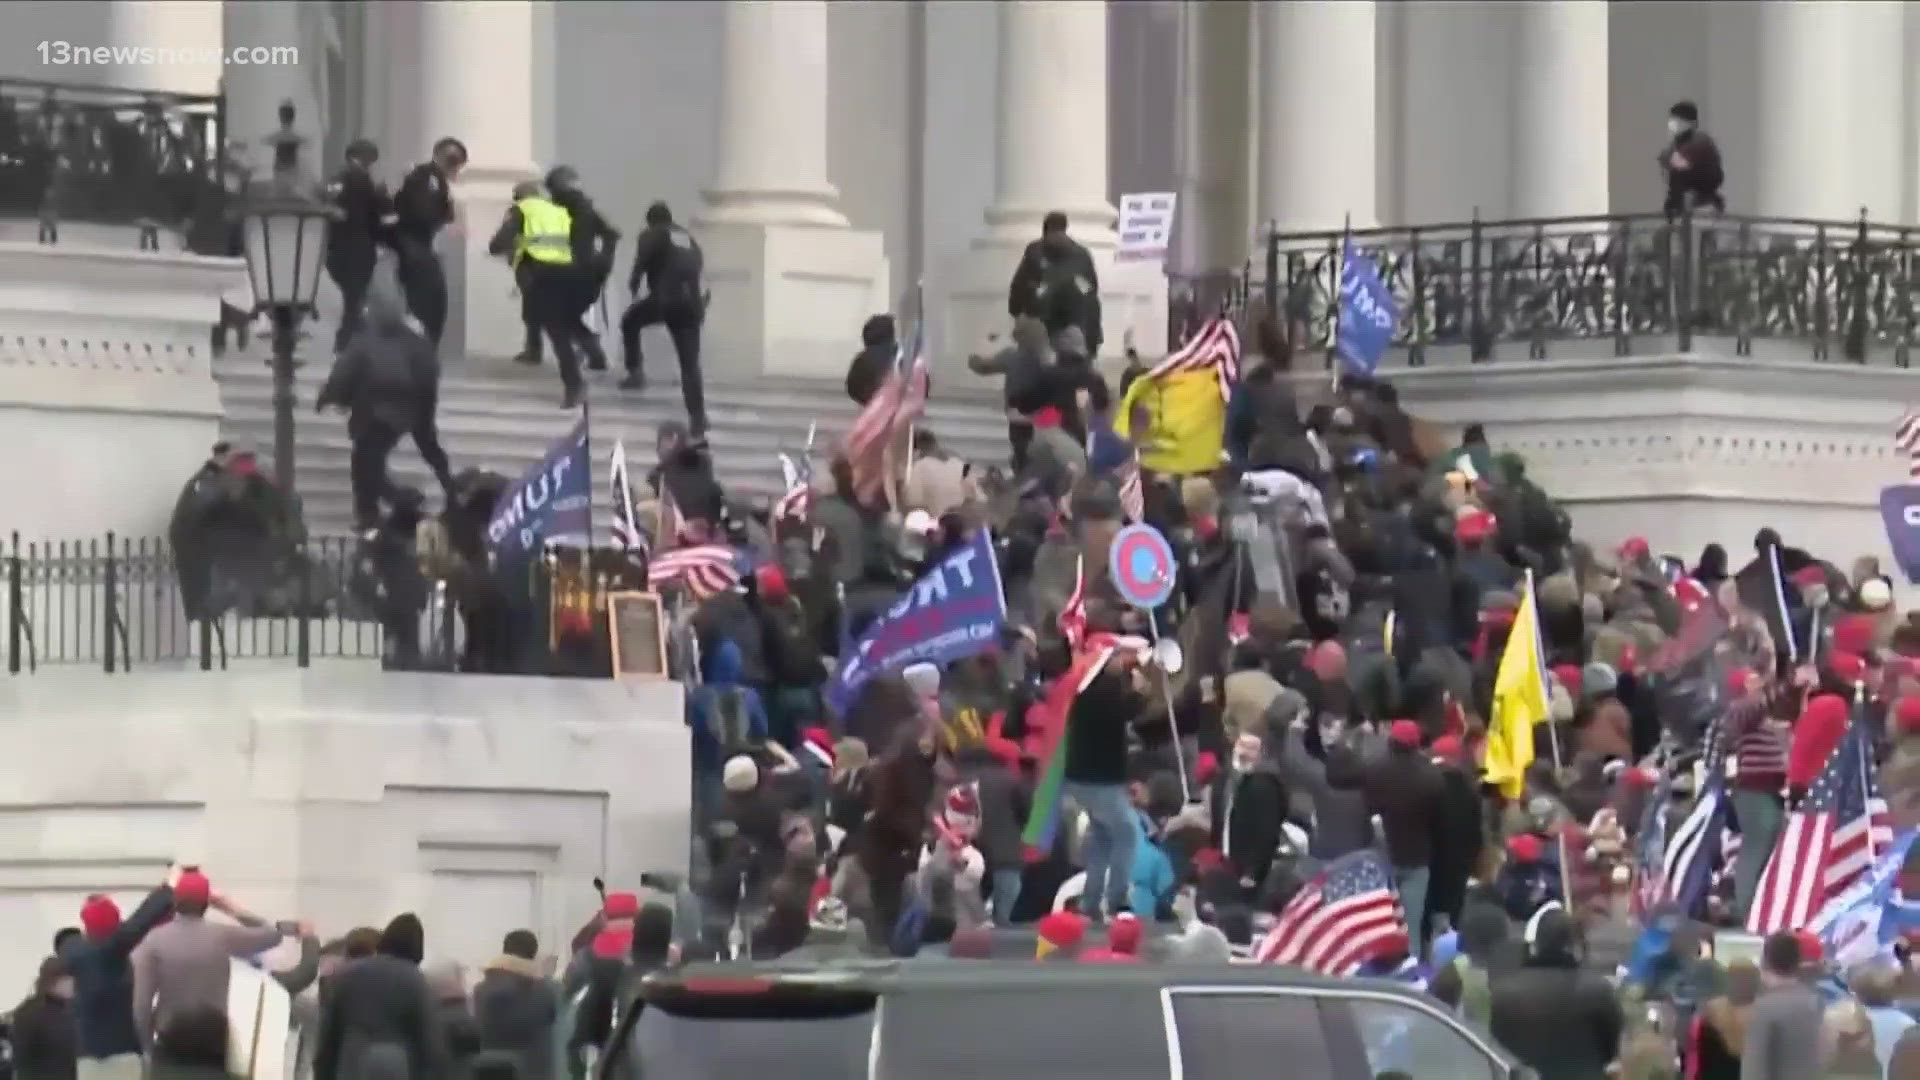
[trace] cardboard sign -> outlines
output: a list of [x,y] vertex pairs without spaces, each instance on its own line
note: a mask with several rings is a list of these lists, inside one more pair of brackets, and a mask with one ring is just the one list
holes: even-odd
[[666,625],[660,596],[647,592],[615,592],[606,597],[613,672],[615,678],[663,679],[668,677],[666,642]]
[[1168,192],[1122,194],[1119,205],[1117,260],[1165,263],[1177,204],[1177,193]]

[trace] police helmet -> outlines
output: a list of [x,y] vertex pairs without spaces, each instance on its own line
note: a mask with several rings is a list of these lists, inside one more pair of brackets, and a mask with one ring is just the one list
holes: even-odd
[[516,183],[512,190],[512,197],[515,202],[523,199],[540,197],[542,193],[540,185],[536,182],[528,180]]
[[554,193],[577,189],[579,185],[579,175],[576,169],[568,165],[561,165],[555,167],[548,172],[545,181],[548,191]]
[[345,155],[348,160],[370,165],[379,159],[379,151],[377,146],[371,139],[359,138],[350,142],[345,151]]

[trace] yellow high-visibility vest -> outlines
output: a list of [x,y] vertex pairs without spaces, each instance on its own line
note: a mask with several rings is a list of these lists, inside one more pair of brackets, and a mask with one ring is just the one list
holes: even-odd
[[531,197],[514,202],[522,217],[522,231],[517,244],[514,260],[516,267],[523,257],[549,265],[569,265],[573,262],[570,237],[572,216],[565,208],[545,198]]

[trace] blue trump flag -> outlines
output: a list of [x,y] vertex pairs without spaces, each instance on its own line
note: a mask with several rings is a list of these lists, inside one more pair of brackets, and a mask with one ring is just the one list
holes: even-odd
[[1884,488],[1880,496],[1880,507],[1890,547],[1896,561],[1911,583],[1920,584],[1920,484],[1903,484]]
[[972,540],[918,579],[894,605],[881,614],[851,648],[843,648],[840,665],[824,690],[827,703],[836,714],[843,716],[863,685],[876,676],[918,662],[944,664],[986,651],[996,645],[1006,618],[1004,593],[990,533],[982,528]]
[[587,422],[584,416],[570,432],[552,445],[539,463],[503,494],[487,526],[488,549],[503,562],[521,559],[539,550],[546,543],[564,541],[585,542],[589,534],[592,485]]
[[1845,892],[1821,909],[1809,929],[1817,934],[1835,963],[1847,967],[1877,959],[1891,959],[1893,945],[1915,929],[1920,929],[1920,897],[1910,898],[1902,892],[1900,875],[1916,834],[1911,831],[1895,837],[1892,846],[1880,853],[1872,869]]
[[1397,309],[1393,296],[1381,276],[1372,255],[1354,252],[1350,238],[1344,245],[1340,278],[1336,339],[1336,351],[1346,372],[1371,377],[1391,343],[1397,322]]

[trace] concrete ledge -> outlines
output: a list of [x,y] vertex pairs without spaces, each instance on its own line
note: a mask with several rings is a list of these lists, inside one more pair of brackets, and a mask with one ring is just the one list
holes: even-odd
[[591,878],[636,887],[642,869],[685,870],[689,827],[689,743],[678,684],[386,673],[370,666],[337,665],[311,670],[251,666],[223,672],[45,673],[0,684],[0,978],[27,979],[55,929],[75,922],[80,901],[90,892],[112,892],[128,911],[175,857],[205,865],[217,888],[267,917],[308,917],[333,934],[413,909],[427,922],[429,954],[480,963],[495,954],[506,930],[530,927],[546,942],[564,941],[596,907]]

